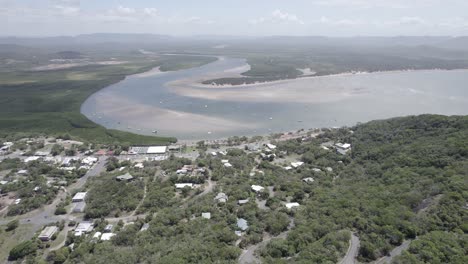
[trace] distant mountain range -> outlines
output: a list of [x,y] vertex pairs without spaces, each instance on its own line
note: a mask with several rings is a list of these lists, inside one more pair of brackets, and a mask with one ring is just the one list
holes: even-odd
[[432,36],[414,36],[374,37],[363,36],[351,37],[335,37],[313,36],[282,36],[260,37],[224,36],[206,36],[176,37],[167,35],[149,34],[131,34],[101,33],[72,36],[36,37],[0,37],[0,44],[37,45],[55,45],[98,44],[109,43],[134,44],[138,43],[142,44],[157,43],[180,42],[190,40],[200,42],[206,42],[249,43],[262,42],[266,41],[272,44],[282,45],[287,44],[299,44],[337,46],[349,45],[358,46],[419,46],[424,45],[442,48],[468,50],[468,37]]

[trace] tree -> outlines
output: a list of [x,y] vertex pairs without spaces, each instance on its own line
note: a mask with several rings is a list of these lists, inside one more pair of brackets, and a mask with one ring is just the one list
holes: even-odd
[[6,231],[10,231],[15,230],[18,226],[19,228],[19,220],[15,219],[17,220],[13,220],[11,221],[7,224]]
[[35,242],[31,241],[26,241],[17,245],[10,251],[9,256],[9,260],[16,260],[32,254],[36,252],[37,248],[37,244]]

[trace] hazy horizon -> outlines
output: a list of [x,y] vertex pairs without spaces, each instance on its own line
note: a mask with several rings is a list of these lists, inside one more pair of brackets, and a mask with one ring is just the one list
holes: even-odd
[[391,1],[375,0],[302,0],[290,1],[270,0],[225,2],[210,0],[202,0],[195,3],[179,0],[156,3],[148,0],[126,1],[103,0],[98,2],[86,0],[23,0],[19,1],[7,0],[0,0],[0,19],[2,36],[36,37],[41,36],[70,36],[103,32],[110,33],[134,33],[157,34],[177,36],[197,36],[201,35],[228,36],[313,36],[345,37],[358,36],[468,36],[468,17],[465,12],[468,8],[468,2],[461,0],[421,0],[411,1],[395,0]]

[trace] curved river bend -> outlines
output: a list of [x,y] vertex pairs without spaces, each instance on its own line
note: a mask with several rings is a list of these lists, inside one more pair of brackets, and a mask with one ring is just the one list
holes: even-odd
[[101,90],[89,97],[82,105],[81,112],[93,121],[106,127],[141,134],[151,135],[154,130],[158,130],[158,135],[173,136],[183,140],[208,139],[217,139],[237,135],[255,135],[306,128],[343,126],[378,119],[424,113],[452,115],[468,115],[468,70],[394,72],[303,78],[256,85],[248,85],[232,87],[216,87],[197,85],[197,79],[225,76],[233,76],[248,67],[245,60],[221,57],[218,61],[196,68],[172,72],[159,73],[155,71],[128,77],[124,80]]

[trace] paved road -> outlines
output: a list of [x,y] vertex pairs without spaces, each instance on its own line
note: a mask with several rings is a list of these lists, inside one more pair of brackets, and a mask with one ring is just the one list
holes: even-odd
[[290,218],[290,223],[287,230],[281,233],[277,236],[273,237],[267,234],[264,234],[263,241],[257,244],[249,246],[246,250],[243,251],[238,260],[239,264],[252,264],[261,263],[261,262],[256,255],[255,257],[255,252],[260,246],[264,246],[265,245],[271,240],[275,238],[280,238],[285,239],[292,228],[296,227],[295,226],[294,218]]
[[401,245],[393,249],[388,256],[383,257],[378,260],[372,263],[377,264],[391,263],[391,262],[395,257],[400,255],[403,251],[408,249],[412,240],[405,240]]
[[359,238],[353,233],[351,235],[350,244],[347,252],[345,256],[339,263],[340,264],[352,264],[356,263],[356,260],[355,260],[358,254],[358,253],[360,242]]

